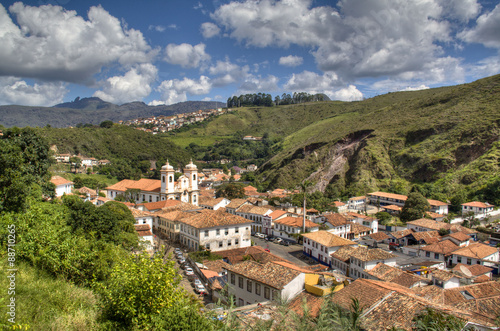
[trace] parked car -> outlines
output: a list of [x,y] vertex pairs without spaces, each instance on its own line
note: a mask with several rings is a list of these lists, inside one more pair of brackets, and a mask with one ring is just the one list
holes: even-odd
[[204,286],[200,284],[201,285],[196,285],[195,288],[195,292],[199,293],[200,294],[205,294],[206,292],[206,290]]
[[193,282],[195,287],[199,285],[203,286],[201,285],[203,285],[199,279],[198,278],[194,278],[194,281]]
[[186,260],[183,258],[178,261],[180,265],[181,264],[182,265],[186,263]]
[[193,276],[194,274],[194,272],[192,268],[191,267],[187,267],[185,270],[185,274],[188,276]]
[[175,248],[174,251],[174,252],[177,256],[178,254],[182,254],[182,252],[179,248]]
[[264,239],[266,236],[264,234],[260,233],[258,235],[259,238]]
[[264,238],[266,239],[264,240],[269,241],[271,241],[275,238],[272,236],[268,236]]
[[257,232],[253,235],[256,237],[259,237],[260,238],[261,233]]
[[284,246],[288,246],[291,244],[287,241],[284,241],[284,245],[283,243]]
[[191,267],[189,264],[189,263],[186,262],[183,266],[184,271],[185,270]]
[[284,240],[280,238],[277,238],[274,242],[279,244],[280,243]]

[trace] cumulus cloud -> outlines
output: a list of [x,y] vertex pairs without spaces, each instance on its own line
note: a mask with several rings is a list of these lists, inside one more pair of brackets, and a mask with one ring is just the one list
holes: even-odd
[[9,8],[10,12],[16,18],[17,26],[13,21],[4,7],[0,4],[0,58],[0,75],[25,77],[72,82],[90,82],[93,75],[101,71],[103,67],[114,64],[127,65],[150,62],[157,52],[148,45],[140,31],[124,28],[119,20],[112,16],[100,6],[89,8],[87,21],[74,11],[66,10],[62,7],[49,5],[37,7],[26,6],[20,2],[16,2]]
[[59,82],[41,83],[34,83],[33,85],[29,85],[26,81],[13,77],[0,77],[0,104],[12,104],[30,106],[52,106],[59,103],[62,103],[64,97],[68,91],[66,88],[67,84]]
[[481,5],[475,0],[440,0],[439,3],[443,8],[443,13],[444,15],[453,19],[457,19],[463,21],[467,21],[471,19],[476,18],[479,13],[481,9]]
[[278,90],[278,84],[279,80],[276,76],[270,75],[265,77],[250,75],[248,75],[244,81],[239,87],[237,92],[235,92],[236,95],[257,93],[262,92],[267,93],[272,92]]
[[500,48],[500,3],[490,12],[484,14],[478,17],[477,22],[476,20],[477,25],[472,29],[467,30],[458,35],[459,37],[466,41],[470,43],[481,43],[487,47],[496,48]]
[[218,60],[215,65],[211,66],[208,70],[210,75],[216,76],[212,82],[215,87],[219,87],[228,85],[243,80],[248,74],[250,70],[249,65],[241,66],[233,63],[227,58],[223,61]]
[[164,60],[170,64],[179,65],[185,68],[195,68],[200,66],[200,64],[206,61],[209,61],[211,57],[205,52],[206,45],[202,43],[194,46],[184,43],[179,45],[175,44],[170,44],[166,46]]
[[180,102],[188,101],[187,96],[190,95],[201,95],[209,93],[212,87],[212,84],[209,77],[202,76],[197,80],[190,79],[185,77],[182,81],[177,79],[163,81],[157,89],[157,91],[161,93],[162,99],[160,100],[155,100],[149,103],[151,105],[159,105],[164,104],[168,105]]
[[293,67],[301,65],[303,62],[303,58],[299,56],[298,56],[288,55],[290,56],[282,57],[279,60],[279,64],[285,66]]
[[331,92],[325,90],[325,94],[329,96],[331,100],[350,101],[358,101],[363,99],[363,95],[354,85],[350,85],[346,88],[343,88],[339,90]]
[[206,22],[202,24],[200,29],[202,34],[204,38],[211,38],[219,34],[220,32],[220,28],[216,25],[214,23],[208,22]]
[[152,90],[151,84],[156,80],[158,70],[153,64],[141,64],[131,69],[124,76],[116,76],[108,78],[103,84],[102,90],[96,91],[93,96],[98,97],[106,101],[119,104],[141,100],[150,94]]
[[166,29],[166,27],[161,25],[151,25],[147,28],[150,30],[154,30],[158,32],[164,32]]
[[[229,36],[248,46],[260,47],[277,46],[285,48],[294,45],[309,47],[319,68],[325,72],[334,72],[345,80],[354,81],[361,77],[377,77],[419,71],[429,63],[434,63],[444,53],[439,43],[452,41],[450,23],[443,17],[452,16],[467,19],[476,16],[480,7],[465,8],[457,0],[443,8],[443,0],[414,1],[400,0],[391,1],[381,0],[340,0],[336,7],[326,6],[312,8],[312,0],[286,0],[280,1],[263,0],[255,1],[232,2],[219,7],[210,17],[228,32]],[[468,4],[474,5],[475,1],[467,0]]]

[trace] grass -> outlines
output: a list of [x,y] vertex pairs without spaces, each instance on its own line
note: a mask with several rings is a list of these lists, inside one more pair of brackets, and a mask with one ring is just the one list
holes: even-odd
[[213,145],[223,140],[228,139],[233,137],[231,136],[205,135],[198,136],[196,135],[191,135],[187,133],[181,133],[167,137],[170,141],[183,148],[185,148],[191,144],[191,143],[195,143],[199,146],[203,146],[204,147]]
[[[97,318],[99,313],[96,298],[91,290],[75,286],[62,279],[55,279],[28,265],[23,263],[16,266],[15,293],[16,312],[15,321],[17,325],[28,326],[28,330],[80,331],[97,329],[98,325]],[[0,312],[2,316],[2,323],[8,325],[5,319],[6,313],[6,303],[10,298],[6,290],[3,290],[1,298],[3,302],[0,306]],[[9,286],[6,267],[1,270],[0,287],[7,290]]]

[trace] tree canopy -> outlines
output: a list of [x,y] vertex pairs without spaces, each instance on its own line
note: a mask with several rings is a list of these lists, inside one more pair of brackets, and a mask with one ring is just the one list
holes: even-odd
[[407,201],[406,200],[401,212],[400,217],[401,221],[406,222],[422,218],[425,216],[425,212],[429,211],[430,207],[429,203],[425,197],[418,192],[413,192],[408,195]]

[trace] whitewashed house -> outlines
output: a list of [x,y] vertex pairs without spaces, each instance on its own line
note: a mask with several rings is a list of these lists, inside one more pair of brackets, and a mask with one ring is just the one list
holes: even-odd
[[486,266],[496,266],[499,261],[499,253],[497,248],[493,247],[480,243],[474,243],[464,247],[462,247],[454,251],[453,251],[451,259],[453,264],[462,263],[462,264],[471,265],[478,264]]
[[305,279],[305,274],[301,272],[273,262],[269,262],[262,264],[252,261],[245,261],[241,263],[227,267],[228,287],[229,294],[234,296],[236,305],[241,306],[274,300],[286,302],[293,298],[304,289]]
[[179,234],[181,243],[190,249],[196,251],[202,248],[213,251],[225,250],[229,249],[247,247],[251,246],[251,226],[252,222],[239,216],[230,214],[222,211],[215,211],[204,209],[193,213],[193,216],[180,219],[180,229]]
[[[273,234],[274,236],[290,240],[297,241],[297,235],[303,232],[303,224],[304,220],[300,217],[285,217],[274,221],[274,225]],[[317,224],[306,219],[305,224],[306,231],[313,233],[319,230],[319,226]]]
[[357,246],[357,243],[341,237],[327,231],[322,230],[314,232],[303,234],[303,253],[314,258],[323,264],[331,266],[331,262],[330,255],[342,247],[347,246]]
[[208,198],[200,199],[199,206],[206,209],[217,210],[220,208],[224,208],[231,202],[230,200],[223,197],[215,199],[211,198]]
[[55,193],[56,197],[60,197],[64,195],[65,194],[71,194],[74,186],[73,187],[73,182],[59,176],[53,176],[50,181],[52,183],[55,185]]
[[267,235],[272,235],[273,233],[274,221],[278,220],[291,215],[291,214],[286,211],[280,210],[276,210],[271,213],[267,215],[265,215],[262,219],[262,233],[266,234]]
[[488,203],[473,201],[474,202],[470,202],[462,204],[462,214],[467,214],[471,212],[475,214],[473,215],[478,215],[485,216],[492,212],[495,206]]

